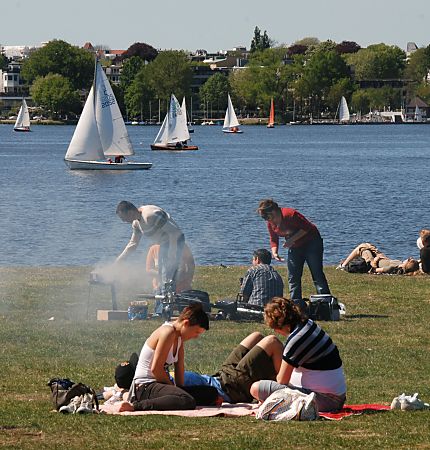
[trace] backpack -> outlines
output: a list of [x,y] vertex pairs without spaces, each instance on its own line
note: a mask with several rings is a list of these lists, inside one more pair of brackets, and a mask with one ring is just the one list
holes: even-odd
[[367,273],[370,269],[371,268],[370,264],[365,261],[363,257],[357,257],[350,261],[345,267],[345,271],[349,272],[350,273]]
[[307,314],[310,319],[318,321],[318,320],[327,321],[336,321],[340,320],[340,313],[341,307],[338,302],[337,299],[330,294],[319,294],[317,295],[311,295],[309,299],[308,305],[308,309]]
[[83,395],[87,393],[91,394],[95,403],[96,409],[99,410],[98,400],[95,391],[91,388],[81,383],[75,383],[68,379],[52,378],[47,384],[51,390],[51,399],[54,407],[57,411],[63,406],[68,405],[75,396],[79,396]]
[[274,420],[276,421],[287,420],[310,421],[319,419],[318,405],[317,405],[314,392],[307,394],[297,390],[286,387],[274,392],[264,401],[257,411],[256,418],[264,420]]

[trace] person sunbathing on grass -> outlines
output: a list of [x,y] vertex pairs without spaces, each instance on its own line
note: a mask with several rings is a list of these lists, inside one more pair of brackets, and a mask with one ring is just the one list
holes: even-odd
[[406,274],[415,272],[419,270],[419,265],[417,260],[411,257],[403,261],[401,260],[395,260],[391,259],[381,252],[377,247],[370,243],[361,243],[351,251],[347,258],[338,265],[335,269],[345,270],[349,262],[358,257],[362,257],[366,262],[370,268],[368,273],[375,273]]
[[258,381],[252,384],[250,391],[253,397],[260,401],[264,401],[269,395],[278,390],[287,387],[298,390],[307,394],[314,392],[319,411],[325,412],[338,410],[342,408],[346,399],[346,383],[341,359],[337,347],[327,333],[320,328],[316,322],[305,317],[293,301],[285,298],[275,297],[265,307],[265,323],[276,332],[287,337],[283,351],[281,364],[275,381],[270,379]]
[[[200,304],[194,304],[185,308],[176,320],[165,323],[155,330],[146,341],[141,351],[134,376],[134,382],[131,386],[128,401],[119,404],[119,412],[126,411],[153,410],[190,410],[196,408],[196,400],[192,395],[180,388],[184,383],[184,343],[201,335],[204,331],[209,329],[208,316],[203,310]],[[170,378],[167,368],[174,363],[175,383]]]

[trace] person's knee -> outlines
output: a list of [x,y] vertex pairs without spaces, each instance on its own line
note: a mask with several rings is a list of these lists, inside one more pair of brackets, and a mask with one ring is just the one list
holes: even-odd
[[250,393],[254,398],[258,400],[259,398],[258,394],[259,390],[259,382],[257,381],[252,384],[250,388]]
[[177,406],[178,404],[178,409],[185,410],[192,410],[196,408],[196,402],[194,398],[189,394],[185,392],[179,396],[178,399]]
[[259,341],[258,346],[259,346],[263,349],[270,355],[271,355],[277,350],[282,350],[282,344],[280,340],[274,335],[265,336],[265,337]]

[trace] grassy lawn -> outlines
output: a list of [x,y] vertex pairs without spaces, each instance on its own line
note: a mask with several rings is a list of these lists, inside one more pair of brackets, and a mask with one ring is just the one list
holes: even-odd
[[[130,417],[96,415],[88,416],[65,416],[50,412],[52,408],[46,383],[52,377],[57,376],[83,382],[97,389],[114,383],[113,373],[116,364],[141,348],[145,337],[161,323],[157,320],[133,322],[102,322],[96,320],[96,309],[110,309],[111,299],[108,286],[88,286],[89,268],[0,268],[0,448],[61,448],[65,449],[118,448],[270,449],[291,448],[430,448],[430,411],[405,412],[397,411],[344,419],[339,422],[308,422],[264,423],[249,417],[233,419],[225,418],[192,419],[160,416]],[[343,273],[327,267],[326,272],[332,291],[346,306],[347,316],[339,322],[322,323],[339,347],[346,371],[349,403],[390,403],[393,397],[403,392],[410,394],[418,391],[423,400],[430,401],[430,335],[429,330],[430,308],[430,277],[375,276]],[[210,330],[199,339],[188,343],[186,353],[186,368],[206,373],[214,372],[235,344],[253,330],[271,333],[263,324],[213,321]],[[200,267],[197,271],[194,288],[209,291],[212,301],[234,296],[238,288],[238,278],[244,274],[244,267]],[[121,309],[125,309],[138,292],[119,286],[117,299]],[[304,292],[307,296],[314,291],[307,271],[304,278]]]

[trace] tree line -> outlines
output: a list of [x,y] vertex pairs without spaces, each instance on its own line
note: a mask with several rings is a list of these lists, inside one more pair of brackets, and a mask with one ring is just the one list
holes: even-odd
[[[210,110],[222,115],[227,103],[227,92],[231,94],[235,107],[244,115],[267,116],[272,97],[280,120],[290,120],[294,112],[296,117],[334,115],[341,95],[346,97],[352,111],[366,113],[370,110],[397,109],[403,106],[404,102],[416,96],[430,103],[430,85],[427,78],[430,67],[430,45],[416,50],[407,58],[406,53],[398,47],[381,43],[362,48],[355,42],[345,41],[338,43],[331,41],[320,42],[317,38],[305,38],[289,46],[277,45],[256,27],[253,34],[247,67],[227,72],[216,70],[200,88],[198,94],[198,104],[201,110],[207,110],[210,104]],[[153,117],[158,113],[158,104],[165,113],[171,92],[178,97],[190,97],[193,76],[204,63],[191,61],[186,52],[173,50],[158,51],[148,44],[135,43],[122,56],[122,71],[119,86],[112,85],[123,114],[129,117]],[[30,86],[30,92],[35,103],[50,111],[52,115],[79,114],[82,108],[82,98],[91,86],[94,70],[94,55],[86,50],[75,47],[62,40],[54,40],[33,53],[22,64],[21,75]],[[101,60],[102,64],[109,66],[110,62]]]

